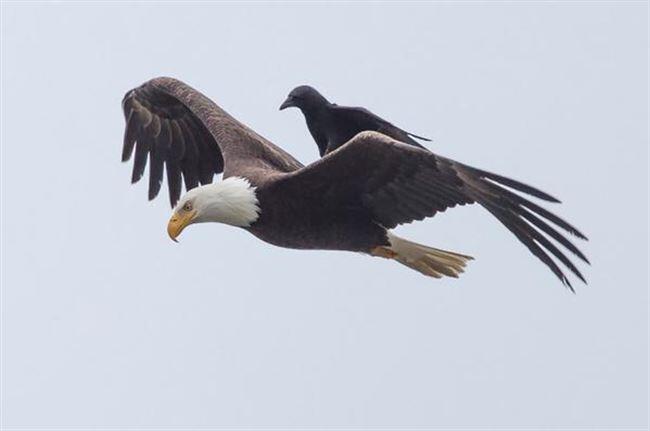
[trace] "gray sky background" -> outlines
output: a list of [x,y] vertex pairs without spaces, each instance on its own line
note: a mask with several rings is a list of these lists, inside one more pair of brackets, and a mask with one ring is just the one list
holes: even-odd
[[[248,5],[208,4],[2,4],[2,419],[5,426],[283,425],[592,426],[647,426],[648,408],[648,11],[646,3],[496,3]],[[180,245],[170,242],[165,229],[170,212],[166,195],[149,204],[145,184],[129,185],[131,166],[119,162],[124,124],[119,102],[126,91],[160,74],[176,77],[204,92],[240,120],[307,163],[318,156],[299,111],[278,112],[278,107],[293,86],[310,82],[336,103],[365,106],[410,131],[433,138],[432,151],[536,185],[565,202],[550,208],[581,228],[591,239],[582,245],[594,265],[582,267],[591,284],[572,296],[506,229],[479,207],[464,207],[397,230],[411,240],[476,256],[461,280],[431,280],[397,264],[350,253],[286,250],[267,245],[243,231],[220,225],[196,225],[183,232]]]

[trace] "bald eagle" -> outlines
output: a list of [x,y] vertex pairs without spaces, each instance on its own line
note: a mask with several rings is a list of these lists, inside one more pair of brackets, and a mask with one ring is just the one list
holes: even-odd
[[[173,212],[168,224],[168,234],[174,241],[191,223],[220,222],[245,229],[263,241],[277,246],[298,249],[320,249],[352,251],[394,260],[430,277],[458,277],[472,257],[421,245],[401,238],[390,232],[395,226],[433,216],[455,206],[476,203],[484,207],[502,223],[572,291],[572,285],[552,255],[582,281],[587,282],[575,265],[551,239],[588,264],[586,256],[551,224],[580,239],[587,239],[578,229],[547,210],[523,197],[521,193],[552,202],[560,202],[546,193],[520,182],[448,159],[373,131],[362,131],[340,147],[307,166],[232,117],[206,96],[179,80],[163,77],[153,79],[126,93],[122,103],[126,122],[122,159],[127,162],[134,153],[132,182],[140,181],[149,158],[149,199],[155,198],[160,190],[165,170]],[[223,180],[212,184],[213,176],[223,172]],[[181,197],[182,182],[188,191]]]

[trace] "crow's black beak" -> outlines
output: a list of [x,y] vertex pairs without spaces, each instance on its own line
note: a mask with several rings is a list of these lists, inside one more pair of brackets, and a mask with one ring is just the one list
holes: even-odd
[[286,108],[290,107],[294,107],[294,100],[290,95],[281,105],[279,109],[280,110],[286,109]]

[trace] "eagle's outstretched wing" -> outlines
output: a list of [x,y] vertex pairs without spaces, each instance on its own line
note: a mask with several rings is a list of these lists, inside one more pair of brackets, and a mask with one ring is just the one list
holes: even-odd
[[164,169],[166,168],[170,202],[173,207],[180,197],[183,179],[187,190],[202,184],[211,183],[214,175],[224,172],[224,176],[243,174],[246,169],[269,169],[286,172],[301,168],[301,164],[288,154],[232,117],[211,100],[198,91],[176,79],[162,77],[153,79],[126,93],[122,103],[126,124],[122,157],[122,161],[128,161],[135,150],[132,178],[132,182],[138,182],[143,175],[149,157],[149,199],[155,198],[160,191]]
[[550,223],[581,239],[587,239],[580,231],[554,214],[503,186],[551,202],[560,202],[553,197],[535,188],[511,179],[475,168],[444,158],[422,149],[402,143],[376,132],[362,132],[341,147],[317,161],[288,175],[284,181],[294,189],[311,196],[316,193],[332,205],[354,204],[360,202],[370,213],[375,221],[387,228],[432,216],[454,206],[475,203],[482,205],[502,223],[567,286],[573,290],[568,279],[549,253],[555,257],[580,279],[586,282],[581,273],[571,261],[550,239],[551,238],[582,260],[589,263],[585,255]]

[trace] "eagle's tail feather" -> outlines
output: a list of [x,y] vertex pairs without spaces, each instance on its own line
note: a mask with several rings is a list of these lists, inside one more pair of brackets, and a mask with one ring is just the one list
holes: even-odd
[[373,255],[393,259],[425,275],[436,278],[440,278],[446,276],[457,278],[463,272],[467,262],[473,258],[469,256],[425,246],[404,239],[390,233],[387,234],[390,242],[390,246],[375,247],[372,252]]

